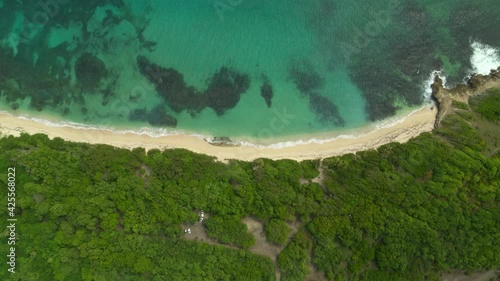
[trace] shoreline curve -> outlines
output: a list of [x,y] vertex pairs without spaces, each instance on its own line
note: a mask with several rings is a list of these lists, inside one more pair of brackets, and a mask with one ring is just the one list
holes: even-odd
[[23,117],[17,117],[7,113],[0,113],[0,132],[4,135],[18,136],[23,132],[30,134],[44,133],[51,139],[58,137],[68,141],[95,144],[106,144],[117,147],[129,149],[140,147],[147,149],[171,149],[178,148],[215,157],[220,161],[224,162],[231,159],[250,161],[260,158],[267,158],[275,160],[284,159],[289,159],[298,161],[324,158],[366,150],[373,149],[391,142],[398,142],[403,143],[425,132],[432,131],[436,120],[437,111],[435,106],[429,105],[416,110],[387,126],[381,126],[346,138],[344,134],[320,141],[311,141],[297,142],[292,145],[283,147],[246,145],[227,147],[211,145],[198,136],[194,135],[178,135],[154,136],[129,132],[114,131],[107,129],[96,129],[72,127],[67,125],[51,126]]

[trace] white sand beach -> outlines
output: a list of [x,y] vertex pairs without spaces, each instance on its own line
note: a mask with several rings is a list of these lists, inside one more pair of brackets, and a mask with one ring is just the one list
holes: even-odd
[[125,133],[114,132],[110,130],[106,130],[79,128],[68,126],[49,126],[37,121],[21,118],[5,113],[0,113],[0,130],[3,135],[11,135],[18,136],[22,131],[31,134],[42,133],[47,135],[51,138],[59,137],[67,141],[108,144],[113,146],[130,149],[137,147],[142,147],[148,150],[156,148],[161,150],[175,148],[183,148],[198,153],[214,156],[221,161],[232,159],[250,161],[258,158],[303,160],[323,158],[372,149],[391,142],[398,142],[403,143],[422,133],[431,131],[434,127],[437,111],[434,106],[427,106],[413,112],[400,121],[385,127],[368,131],[363,133],[359,133],[359,137],[351,138],[338,138],[328,142],[320,143],[301,144],[280,148],[242,146],[230,147],[215,146],[208,143],[199,137],[184,135],[178,135],[154,137],[145,134]]

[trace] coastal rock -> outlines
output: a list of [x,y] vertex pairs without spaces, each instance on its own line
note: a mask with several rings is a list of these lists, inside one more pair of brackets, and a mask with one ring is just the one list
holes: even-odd
[[496,70],[492,70],[489,75],[474,74],[467,82],[466,84],[460,84],[451,89],[444,88],[442,79],[440,79],[436,74],[434,82],[431,86],[432,90],[432,95],[437,103],[438,111],[435,126],[439,127],[441,122],[447,114],[453,111],[452,104],[453,101],[457,101],[468,104],[470,99],[468,98],[479,95],[491,88],[500,87],[500,67]]
[[212,145],[216,146],[229,147],[233,147],[240,146],[240,144],[232,141],[229,137],[223,136],[217,136],[219,137],[214,137],[210,139],[204,139],[206,142]]

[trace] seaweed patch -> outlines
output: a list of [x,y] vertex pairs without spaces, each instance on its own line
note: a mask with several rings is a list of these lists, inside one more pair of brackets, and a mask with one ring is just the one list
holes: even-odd
[[250,79],[248,75],[240,73],[232,68],[222,67],[208,80],[208,86],[206,90],[201,91],[185,83],[183,74],[172,68],[165,68],[151,62],[143,56],[138,56],[137,59],[139,70],[150,82],[154,84],[156,90],[159,95],[164,98],[170,108],[175,112],[188,111],[191,115],[195,115],[207,107],[211,107],[218,116],[224,115],[225,111],[235,107],[239,102],[241,94],[245,93],[250,86]]

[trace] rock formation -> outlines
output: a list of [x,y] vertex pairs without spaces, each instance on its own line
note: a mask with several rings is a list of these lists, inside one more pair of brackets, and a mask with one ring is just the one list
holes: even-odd
[[206,142],[210,144],[215,146],[230,147],[235,147],[240,146],[240,144],[236,142],[233,142],[229,137],[221,136],[217,136],[210,139],[205,139]]
[[466,84],[460,84],[451,89],[444,88],[442,80],[436,75],[434,83],[432,85],[432,97],[437,101],[438,112],[435,126],[439,127],[441,122],[447,114],[449,114],[452,110],[452,102],[457,101],[469,104],[469,98],[481,94],[491,88],[495,88],[500,87],[500,67],[496,70],[492,70],[490,74],[488,75],[475,74],[468,80]]

